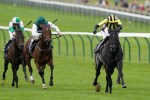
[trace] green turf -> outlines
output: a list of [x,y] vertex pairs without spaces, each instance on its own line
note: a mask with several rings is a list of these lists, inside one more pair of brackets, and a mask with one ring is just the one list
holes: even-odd
[[[126,84],[128,88],[127,89],[123,89],[120,87],[122,86],[115,83],[117,74],[116,69],[112,77],[113,79],[113,90],[111,95],[104,92],[105,90],[105,72],[102,68],[101,73],[101,77],[100,75],[99,79],[100,84],[101,82],[102,88],[100,93],[96,93],[92,84],[94,78],[95,72],[94,70],[93,59],[81,58],[79,57],[75,59],[74,57],[58,56],[54,56],[54,61],[55,65],[54,72],[54,85],[53,87],[49,87],[46,90],[42,89],[41,83],[41,79],[34,64],[33,65],[34,71],[33,75],[35,79],[35,83],[36,84],[32,85],[29,83],[24,81],[22,69],[21,66],[18,72],[19,80],[19,87],[18,89],[11,87],[12,74],[10,66],[7,73],[7,78],[5,82],[5,86],[0,86],[0,99],[3,100],[39,100],[43,99],[62,100],[95,100],[99,99],[106,100],[148,100],[150,99],[150,95],[149,88],[150,90],[149,79],[150,73],[149,64],[128,63],[124,63],[124,77]],[[48,87],[49,77],[49,74],[50,76],[48,65],[45,70],[45,79]],[[0,74],[2,74],[2,67],[0,67]],[[3,62],[3,60],[0,61]]]

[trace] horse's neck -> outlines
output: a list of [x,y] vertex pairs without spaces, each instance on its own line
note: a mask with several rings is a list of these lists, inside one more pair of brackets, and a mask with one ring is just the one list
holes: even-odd
[[40,39],[38,43],[38,46],[42,49],[43,47],[43,49],[48,47],[48,44],[47,46],[43,39]]

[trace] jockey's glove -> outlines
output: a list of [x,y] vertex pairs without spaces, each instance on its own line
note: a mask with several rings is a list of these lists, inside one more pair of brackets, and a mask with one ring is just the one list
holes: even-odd
[[121,28],[122,30],[122,25],[118,25],[118,28],[117,28],[120,33]]
[[96,34],[97,32],[97,30],[95,30],[94,29],[93,34]]
[[97,29],[99,26],[100,25],[95,25],[93,33],[96,34],[97,33]]
[[16,34],[14,31],[13,33],[12,33],[14,37]]

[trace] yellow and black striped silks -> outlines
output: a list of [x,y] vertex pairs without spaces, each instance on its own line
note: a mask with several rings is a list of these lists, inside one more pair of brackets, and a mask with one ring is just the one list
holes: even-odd
[[108,28],[109,29],[117,29],[119,25],[122,25],[120,19],[118,19],[115,15],[111,14],[112,15],[108,16],[109,17],[99,23],[98,25],[101,26],[105,24]]

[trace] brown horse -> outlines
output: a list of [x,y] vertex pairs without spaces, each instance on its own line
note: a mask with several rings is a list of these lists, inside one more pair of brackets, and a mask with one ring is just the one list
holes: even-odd
[[47,88],[46,85],[44,78],[44,70],[47,63],[49,65],[51,70],[51,74],[50,79],[49,86],[53,86],[53,67],[54,69],[53,60],[52,52],[51,39],[51,33],[50,26],[48,25],[44,25],[42,28],[42,32],[41,36],[40,36],[38,41],[34,49],[32,54],[29,53],[29,45],[31,41],[32,36],[28,41],[27,41],[24,47],[24,51],[26,64],[27,64],[29,68],[31,81],[34,82],[34,80],[32,74],[32,69],[31,65],[30,61],[31,63],[31,58],[33,58],[35,63],[38,70],[38,72],[42,79],[42,84],[43,88]]
[[11,65],[13,73],[13,78],[12,85],[14,88],[15,82],[16,84],[16,88],[18,88],[18,80],[17,71],[19,68],[19,64],[22,64],[24,73],[25,75],[25,79],[28,80],[26,73],[25,63],[23,54],[24,38],[23,33],[20,29],[16,29],[16,34],[12,40],[12,42],[10,46],[9,47],[7,54],[4,55],[4,71],[2,77],[3,81],[4,80],[6,79],[6,75],[5,75],[8,68],[8,64],[11,63]]

